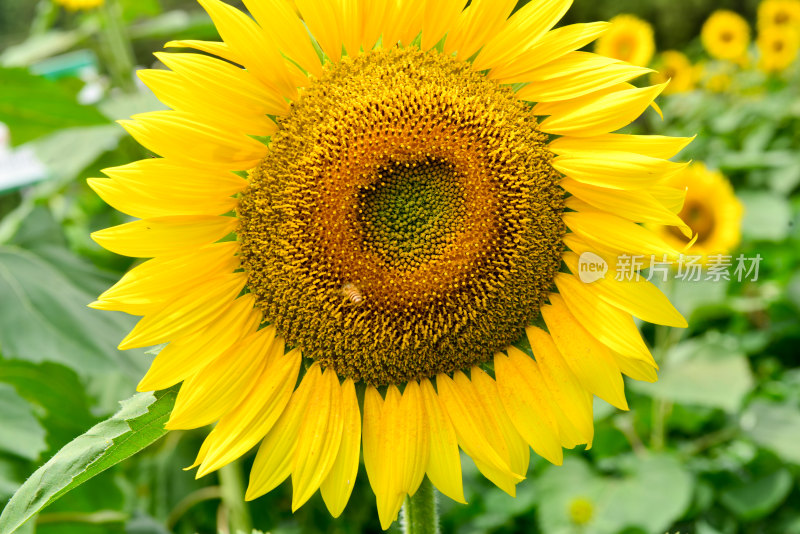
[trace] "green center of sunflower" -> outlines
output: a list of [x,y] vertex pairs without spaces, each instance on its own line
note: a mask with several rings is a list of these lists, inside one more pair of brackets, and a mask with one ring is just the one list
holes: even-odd
[[463,188],[453,166],[445,161],[427,158],[421,161],[389,165],[379,176],[379,181],[359,192],[358,205],[366,248],[373,250],[377,256],[396,269],[409,272],[441,256],[446,248],[457,241],[460,228],[464,222],[465,208]]
[[489,361],[495,352],[518,340],[537,315],[561,264],[563,193],[550,163],[551,155],[529,107],[515,98],[514,93],[448,56],[411,49],[373,51],[327,66],[324,75],[304,91],[271,140],[269,155],[250,173],[251,185],[242,196],[239,210],[242,265],[248,275],[248,286],[268,322],[276,326],[290,345],[299,346],[305,355],[335,369],[339,375],[380,385],[430,377]]

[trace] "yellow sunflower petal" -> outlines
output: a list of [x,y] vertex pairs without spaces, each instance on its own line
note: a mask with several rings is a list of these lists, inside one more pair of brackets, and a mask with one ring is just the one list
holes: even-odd
[[231,196],[244,190],[248,185],[248,181],[231,172],[210,170],[187,165],[161,158],[150,158],[125,165],[105,169],[101,171],[116,182],[132,190],[140,192],[156,191],[160,194],[177,197],[194,194],[200,196]]
[[326,56],[333,62],[337,62],[341,59],[343,43],[340,25],[341,16],[339,12],[339,2],[334,0],[295,0],[296,5],[311,33],[315,37]]
[[321,62],[314,49],[306,29],[302,22],[286,0],[244,0],[245,6],[262,28],[267,28],[271,36],[276,42],[283,53],[294,61],[306,71],[317,77],[322,75]]
[[[559,426],[566,437],[570,437],[573,429],[577,434],[576,443],[584,443],[591,444],[594,432],[593,423],[593,410],[592,395],[582,385],[567,363],[550,335],[537,327],[531,326],[526,329],[527,337],[534,353],[542,378],[556,405],[565,416],[565,421],[558,420]],[[565,424],[568,420],[569,425]]]
[[683,171],[689,163],[678,163],[663,159],[649,157],[634,153],[612,152],[583,152],[579,154],[559,156],[553,159],[552,166],[569,177],[581,183],[612,189],[630,190],[648,187]]
[[[154,55],[192,88],[195,98],[205,105],[211,105],[215,108],[221,107],[235,112],[242,117],[264,115],[285,115],[288,111],[288,103],[280,94],[261,83],[248,71],[221,60],[200,54],[182,53],[178,54],[158,52]],[[164,102],[173,107],[168,101]],[[186,96],[184,102],[190,97]]]
[[96,309],[112,309],[136,315],[144,315],[164,306],[167,301],[175,299],[197,285],[210,278],[233,272],[239,265],[239,259],[235,255],[238,250],[238,243],[228,242],[203,246],[194,251],[151,259],[128,272],[113,286],[100,295],[97,301],[89,306]]
[[550,142],[548,148],[557,155],[577,155],[587,152],[631,152],[654,158],[668,159],[676,155],[695,139],[695,137],[673,137],[653,135],[639,135],[617,134],[611,133],[588,138],[578,137],[560,137]]
[[209,15],[223,40],[249,71],[264,84],[280,92],[284,97],[294,100],[297,95],[297,88],[293,81],[277,46],[257,24],[249,17],[237,9],[219,0],[197,0]]
[[[651,323],[683,328],[688,326],[686,320],[674,307],[666,296],[654,285],[643,278],[636,280],[616,280],[614,276],[607,276],[590,284],[591,291],[606,302],[643,320]],[[574,273],[579,273],[579,258],[577,254],[568,251],[564,253],[563,258],[569,269]]]
[[227,304],[233,301],[243,288],[246,282],[246,275],[242,273],[233,273],[212,278],[192,288],[190,292],[171,302],[163,308],[141,319],[119,345],[120,350],[156,345],[192,332],[208,324],[223,313]]
[[503,29],[483,47],[473,63],[473,68],[477,70],[486,70],[507,63],[515,57],[535,44],[560,20],[572,4],[572,0],[545,0],[538,2],[530,2],[521,8],[509,18]]
[[237,219],[230,216],[180,216],[151,218],[139,220],[91,233],[92,239],[104,248],[120,255],[146,258],[169,254],[213,243],[233,232],[238,224]]
[[560,272],[555,279],[555,283],[569,310],[580,322],[591,335],[610,349],[627,357],[639,359],[656,365],[648,348],[644,343],[631,315],[607,303],[594,294],[588,286],[580,281],[575,276]]
[[667,185],[656,185],[648,189],[648,193],[652,195],[657,200],[670,211],[678,214],[682,211],[685,201],[687,190]]
[[558,425],[552,415],[552,407],[549,401],[535,361],[516,350],[509,348],[508,355],[497,353],[494,359],[497,384],[503,405],[517,430],[536,453],[558,466],[563,462],[563,451],[558,439]]
[[674,226],[678,228],[689,238],[691,237],[691,230],[678,215],[669,210],[651,195],[643,190],[629,191],[614,190],[582,183],[570,178],[564,178],[560,183],[561,187],[574,196],[567,200],[566,206],[577,211],[582,211],[569,203],[572,199],[577,198],[587,203],[596,209],[613,213],[632,221]]
[[388,3],[387,17],[384,24],[383,45],[386,47],[394,46],[398,42],[405,45],[410,43],[419,33],[422,28],[422,20],[425,8],[424,1],[412,0],[390,0]]
[[[569,135],[579,137],[589,137],[609,133],[628,125],[641,115],[645,110],[663,90],[666,84],[661,84],[648,87],[617,90],[611,93],[598,96],[591,94],[573,101],[569,101],[563,112],[557,108],[549,113],[543,113],[552,115],[540,123],[540,131],[556,135]],[[541,113],[543,108],[538,106]]]
[[632,379],[652,383],[656,382],[658,378],[654,364],[650,364],[640,359],[626,357],[612,351],[612,355],[619,367],[621,372]]
[[333,369],[329,367],[324,372],[307,407],[307,413],[302,422],[294,455],[294,463],[292,474],[293,495],[292,500],[292,511],[294,512],[311,497],[328,475],[334,464],[339,451],[344,423],[342,407],[342,390],[337,376]]
[[428,477],[441,493],[458,502],[465,503],[463,488],[461,464],[456,433],[450,421],[441,406],[437,395],[430,381],[426,379],[421,382],[421,389],[430,431],[430,452],[428,464],[426,470]]
[[611,214],[596,212],[571,212],[563,214],[563,219],[567,227],[591,244],[599,241],[614,249],[626,254],[656,255],[660,258],[663,253],[676,258],[680,253],[671,247],[660,237],[644,227]]
[[[402,480],[408,452],[400,441],[404,439],[399,430],[401,393],[392,385],[388,387],[385,400],[381,401],[380,394],[369,386],[365,403],[364,434],[364,462],[371,485],[376,497],[379,519],[383,530],[387,529],[396,518],[405,497]],[[395,452],[398,447],[402,447],[401,452],[403,457],[395,459]]]
[[290,475],[299,434],[303,419],[307,416],[309,403],[322,376],[320,365],[315,363],[306,372],[297,390],[293,393],[288,405],[278,420],[265,437],[260,446],[251,470],[249,483],[244,500],[252,500],[274,489]]
[[525,101],[548,102],[566,100],[581,97],[597,91],[628,81],[653,71],[647,68],[617,62],[604,65],[593,66],[583,65],[588,68],[570,73],[568,68],[566,73],[557,69],[552,73],[556,76],[538,80],[534,78],[540,74],[538,70],[531,73],[531,82],[517,92],[517,97]]
[[229,412],[242,401],[255,383],[266,365],[266,357],[275,339],[275,327],[268,327],[241,340],[220,356],[187,379],[181,387],[169,420],[165,426],[168,429],[185,429],[196,428],[210,424]]
[[454,27],[468,0],[424,0],[424,13],[422,33],[422,49],[427,50],[433,48],[443,38],[450,28]]
[[257,444],[270,430],[283,412],[291,397],[298,375],[302,359],[299,351],[295,349],[283,355],[283,343],[274,342],[270,349],[271,354],[266,357],[268,362],[254,386],[240,404],[230,412],[223,416],[206,439],[211,444],[205,451],[197,476],[201,477],[220,468],[243,455]]
[[399,479],[403,492],[413,496],[423,480],[430,455],[430,431],[424,402],[418,382],[412,381],[407,383],[402,395],[398,413],[399,427],[402,437],[398,443],[400,449],[397,455],[398,461],[396,465],[400,468]]
[[376,389],[371,386],[367,386],[364,401],[363,433],[362,435],[364,464],[370,484],[375,495],[382,527],[388,518],[387,528],[394,518],[389,519],[393,505],[387,498],[391,475],[389,461],[384,452],[385,441],[383,435],[382,422],[383,418],[384,400]]
[[444,48],[446,54],[457,53],[457,57],[464,60],[468,59],[484,45],[497,35],[503,27],[516,4],[516,0],[475,0],[462,12],[456,25],[449,33]]
[[486,408],[489,415],[499,427],[509,455],[510,465],[513,472],[523,477],[527,475],[530,458],[530,447],[528,443],[518,431],[505,409],[497,383],[486,373],[475,365],[470,371],[470,379],[479,400]]
[[592,41],[608,28],[608,23],[604,22],[591,23],[570,25],[550,31],[534,46],[524,51],[508,62],[498,65],[491,70],[488,76],[504,84],[528,82],[530,72],[571,52],[579,49]]
[[133,121],[118,121],[144,147],[164,157],[186,163],[223,170],[238,170],[249,169],[257,165],[266,154],[268,150],[266,146],[242,133],[214,126],[192,114],[179,111],[159,111],[135,115]]
[[497,423],[491,419],[486,407],[481,405],[470,381],[462,372],[456,372],[453,380],[444,374],[437,375],[437,386],[442,405],[454,426],[461,447],[473,460],[480,471],[501,489],[513,496],[515,495],[515,486],[523,477],[513,472],[508,450]]
[[220,215],[232,211],[238,203],[237,198],[216,196],[210,197],[168,197],[156,191],[150,191],[143,193],[129,188],[110,179],[88,178],[86,183],[107,203],[119,211],[138,218],[144,218],[177,215]]
[[620,409],[627,410],[628,406],[624,393],[624,383],[618,367],[607,348],[591,336],[570,312],[561,297],[556,294],[550,294],[551,304],[542,307],[541,312],[555,344],[573,372],[585,389]]
[[174,339],[156,356],[149,369],[137,387],[137,391],[154,391],[168,388],[194,374],[227,350],[239,340],[255,332],[261,321],[261,312],[254,310],[255,298],[248,294],[240,297],[234,301],[203,331],[203,335],[197,335],[193,332],[185,336]]
[[223,42],[195,40],[174,40],[166,43],[163,48],[187,48],[201,51],[237,64],[242,65],[243,61],[231,48],[227,43]]
[[390,9],[390,3],[394,0],[363,0],[360,2],[361,12],[361,34],[360,45],[366,50],[372,50],[382,33],[385,25],[385,21]]
[[341,444],[336,459],[330,472],[320,487],[322,497],[329,511],[334,518],[339,517],[343,511],[352,493],[359,466],[361,439],[361,417],[354,384],[351,379],[347,379],[342,385],[342,403],[343,425]]

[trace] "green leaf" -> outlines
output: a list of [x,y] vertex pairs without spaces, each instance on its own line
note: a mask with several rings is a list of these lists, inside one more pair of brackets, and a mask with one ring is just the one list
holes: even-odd
[[8,125],[13,144],[17,145],[61,129],[73,127],[105,124],[109,121],[94,107],[81,105],[77,102],[76,94],[60,84],[32,74],[23,68],[4,69],[0,68],[0,84],[3,88],[3,97],[0,101],[0,120]]
[[601,524],[612,525],[612,532],[618,532],[627,527],[638,527],[647,532],[664,532],[683,514],[690,504],[692,495],[693,479],[680,462],[672,456],[664,455],[649,455],[641,458],[628,457],[630,476],[620,481],[612,481],[605,489],[603,501],[605,505],[598,510],[597,522]]
[[177,396],[177,387],[158,392],[138,394],[123,403],[118,413],[109,419],[100,423],[68,444],[30,477],[14,495],[0,516],[0,534],[10,534],[56,499],[95,476],[140,451],[164,436],[167,432],[164,427]]
[[[563,466],[548,468],[535,484],[539,496],[538,519],[541,531],[550,534],[582,532],[586,534],[617,534],[627,529],[642,529],[647,532],[664,532],[688,508],[692,495],[693,479],[680,462],[669,455],[649,455],[641,458],[631,455],[620,458],[624,473],[623,477],[603,477],[596,474],[584,460],[573,457],[566,457]],[[591,505],[591,514],[588,522],[578,527],[570,516],[570,509],[578,500]]]
[[33,413],[29,404],[21,397],[17,393],[12,386],[5,384],[0,384],[0,416],[2,420],[2,432],[0,432],[0,452],[5,452],[31,460],[36,460],[47,447],[45,441],[45,431]]
[[652,384],[632,382],[631,386],[638,392],[651,396],[686,404],[721,408],[731,412],[738,411],[744,397],[753,388],[753,378],[746,358],[739,351],[733,339],[716,334],[710,334],[702,338],[691,339],[676,346],[669,354],[659,373],[659,381]]
[[763,447],[772,451],[786,461],[800,465],[800,411],[797,407],[787,404],[778,404],[757,400],[750,405],[741,419],[741,427],[750,438]]
[[792,215],[790,206],[785,196],[777,193],[756,191],[738,191],[737,195],[744,205],[744,215],[742,223],[743,238],[754,240],[775,241],[781,241],[788,235],[790,228]]
[[50,262],[48,258],[18,247],[0,247],[0,323],[0,343],[5,357],[35,362],[50,361],[64,364],[84,376],[123,371],[132,379],[140,377],[147,363],[140,350],[122,354],[115,347],[132,325],[132,321],[126,316],[93,310],[85,306],[97,297],[78,287],[62,272],[59,264]]
[[39,364],[17,360],[8,360],[0,359],[0,382],[12,385],[20,396],[32,406],[36,406],[43,413],[38,417],[47,432],[48,449],[54,451],[66,444],[74,437],[95,424],[98,420],[89,411],[90,401],[86,394],[84,385],[72,370],[62,365],[46,362]]
[[786,499],[793,485],[793,479],[791,473],[786,469],[782,469],[755,481],[749,481],[737,487],[723,491],[720,496],[720,502],[743,520],[749,521],[765,517],[772,512]]
[[35,141],[30,144],[37,156],[46,167],[53,178],[65,181],[73,180],[80,175],[83,170],[93,163],[104,153],[117,147],[121,138],[125,135],[125,131],[119,125],[104,125],[64,129]]

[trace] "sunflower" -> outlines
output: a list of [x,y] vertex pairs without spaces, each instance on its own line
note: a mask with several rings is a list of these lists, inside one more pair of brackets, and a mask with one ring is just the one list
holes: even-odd
[[[687,254],[701,256],[701,262],[706,263],[710,255],[729,254],[740,243],[740,227],[743,214],[743,207],[735,195],[730,183],[720,172],[709,170],[703,163],[693,163],[682,172],[675,175],[666,181],[669,185],[686,189],[685,201],[679,215],[697,236],[696,241]],[[684,247],[690,240],[682,233],[677,231],[672,227],[662,226],[658,231],[661,237],[673,247]]]
[[796,28],[800,27],[800,0],[763,0],[758,7],[758,25],[759,29],[774,26],[787,26]]
[[652,59],[655,49],[653,29],[649,23],[632,15],[622,14],[616,16],[610,20],[610,27],[603,35],[598,38],[595,44],[595,53],[620,60],[639,66],[647,66]]
[[695,88],[696,76],[696,71],[689,60],[686,55],[681,52],[673,50],[670,50],[660,53],[657,59],[656,64],[658,70],[650,74],[650,79],[651,83],[658,84],[668,81],[672,82],[664,89],[664,94],[672,94],[690,91]]
[[139,220],[93,233],[94,241],[117,254],[151,259],[131,270],[91,306],[144,316],[119,346],[124,349],[165,344],[138,388],[147,392],[183,382],[167,428],[188,429],[214,424],[194,463],[203,477],[259,445],[245,498],[256,499],[292,476],[293,511],[319,490],[333,517],[341,514],[350,496],[362,455],[384,529],[394,521],[406,495],[414,495],[426,476],[443,494],[463,503],[459,446],[485,476],[511,495],[527,471],[530,450],[559,465],[563,448],[592,443],[592,394],[626,410],[622,375],[655,381],[655,364],[631,317],[682,327],[685,321],[655,286],[606,279],[586,286],[578,278],[579,254],[593,250],[599,255],[680,253],[638,222],[674,224],[689,232],[677,215],[683,192],[663,183],[686,165],[669,161],[691,139],[614,134],[646,111],[666,84],[637,88],[627,82],[649,70],[579,50],[605,31],[606,23],[579,24],[551,30],[570,6],[569,0],[533,1],[512,15],[517,0],[401,2],[378,0],[345,3],[296,0],[303,22],[283,0],[244,0],[254,19],[219,0],[199,0],[218,28],[223,41],[175,41],[166,45],[205,53],[156,53],[168,70],[139,71],[142,79],[172,110],[140,114],[121,124],[146,148],[161,156],[104,171],[108,178],[90,180],[91,187],[109,204]]
[[104,0],[54,0],[57,4],[61,5],[67,9],[72,11],[79,10],[86,10],[95,8],[101,6],[104,2]]
[[746,20],[736,13],[728,10],[716,10],[705,22],[701,31],[701,39],[704,47],[711,56],[717,59],[740,61],[745,57],[750,40],[750,29]]
[[779,72],[784,70],[792,64],[797,57],[800,44],[800,34],[793,28],[786,26],[768,26],[760,29],[757,41],[760,56],[759,63],[759,67],[766,72]]

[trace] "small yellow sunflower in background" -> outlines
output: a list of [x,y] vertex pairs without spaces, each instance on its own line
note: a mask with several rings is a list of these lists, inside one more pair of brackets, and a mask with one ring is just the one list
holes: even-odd
[[[579,280],[579,254],[680,254],[640,223],[674,224],[688,235],[689,229],[677,216],[684,192],[665,183],[686,165],[669,161],[690,139],[616,134],[650,107],[665,85],[637,88],[628,83],[649,69],[579,50],[605,31],[606,23],[578,24],[552,30],[571,4],[570,0],[534,0],[512,15],[517,0],[463,0],[327,2],[296,0],[303,21],[284,0],[244,0],[253,18],[218,0],[199,0],[218,28],[222,41],[175,41],[166,46],[195,49],[205,53],[157,53],[169,70],[140,71],[141,78],[171,110],[141,114],[121,123],[141,144],[161,156],[106,170],[107,179],[92,179],[89,184],[108,203],[138,220],[92,234],[97,243],[118,254],[151,259],[131,270],[91,306],[144,316],[119,346],[123,349],[167,343],[138,387],[144,392],[183,383],[167,427],[186,430],[216,423],[197,456],[198,476],[207,475],[259,445],[246,496],[254,500],[291,477],[295,510],[319,490],[331,514],[338,517],[349,499],[362,454],[383,529],[391,526],[406,496],[414,494],[426,477],[444,494],[463,503],[460,447],[485,476],[511,495],[528,470],[530,450],[560,465],[563,450],[593,441],[592,395],[626,410],[622,375],[653,382],[656,366],[632,318],[676,326],[687,325],[663,294],[646,281],[622,282],[611,276],[587,285]],[[530,354],[513,346],[525,338],[532,349]]]
[[697,77],[695,68],[691,63],[687,56],[681,52],[673,50],[669,50],[661,53],[657,57],[655,65],[656,71],[650,74],[650,79],[651,83],[658,84],[663,83],[669,80],[670,82],[664,90],[664,94],[672,94],[690,91],[694,89]]
[[[741,237],[740,230],[743,208],[728,180],[718,171],[709,170],[703,163],[696,162],[666,181],[672,186],[686,189],[686,197],[679,215],[698,238],[686,254],[701,256],[704,263],[709,256],[717,254],[729,254],[738,246]],[[672,246],[680,248],[690,242],[684,233],[677,231],[672,227],[662,226],[659,231],[662,238]]]
[[784,26],[768,26],[760,29],[757,40],[757,44],[759,52],[759,68],[767,72],[779,72],[784,70],[792,64],[797,57],[800,44],[800,33],[792,27]]
[[704,47],[711,57],[718,59],[740,61],[745,58],[750,40],[750,29],[746,20],[736,13],[728,10],[716,10],[705,22],[701,31],[701,39]]
[[715,62],[701,61],[696,64],[694,68],[694,75],[697,82],[701,87],[711,92],[720,93],[727,92],[731,87],[733,83],[733,64]]
[[64,7],[69,10],[75,11],[76,10],[86,10],[95,8],[101,6],[104,2],[104,0],[53,0],[58,4]]
[[759,29],[775,26],[787,26],[796,28],[800,27],[800,0],[763,0],[758,7],[758,25]]
[[622,14],[616,16],[610,20],[610,28],[598,38],[595,44],[595,52],[600,55],[618,59],[635,65],[646,66],[650,63],[655,51],[655,44],[652,26],[647,22],[632,15]]

